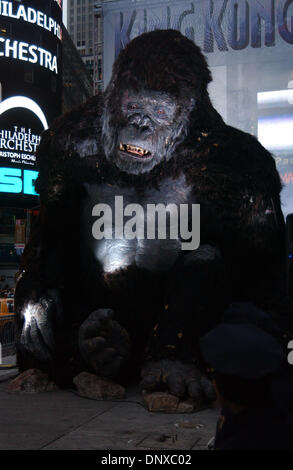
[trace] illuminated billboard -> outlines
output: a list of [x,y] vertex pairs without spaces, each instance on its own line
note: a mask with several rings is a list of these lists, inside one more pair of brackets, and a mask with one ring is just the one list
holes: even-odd
[[40,142],[41,134],[61,112],[62,100],[62,4],[61,0],[28,0],[18,1],[0,1],[0,205],[30,207],[38,204],[38,198],[34,188],[34,182],[37,176],[35,151]]
[[113,64],[120,51],[131,40],[142,33],[158,29],[176,29],[192,40],[200,47],[208,62],[214,80],[209,85],[209,93],[213,104],[227,124],[256,136],[274,156],[284,187],[281,196],[284,216],[293,211],[293,99],[292,95],[293,79],[292,53],[293,47],[293,0],[125,0],[114,2],[102,2],[103,34],[103,84],[105,88],[110,80]]
[[293,213],[293,135],[292,131],[293,127],[293,112],[292,108],[293,102],[293,89],[287,89],[285,90],[269,91],[258,93],[257,97],[258,107],[258,137],[260,141],[266,148],[272,152],[275,158],[277,168],[284,186],[282,193],[283,211],[286,214]]

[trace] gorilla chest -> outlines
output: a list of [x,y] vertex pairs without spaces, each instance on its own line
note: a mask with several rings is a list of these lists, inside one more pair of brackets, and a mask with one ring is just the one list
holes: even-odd
[[[91,265],[95,263],[101,271],[110,273],[133,265],[153,271],[163,271],[169,269],[175,261],[182,249],[181,230],[186,230],[189,226],[182,226],[189,216],[189,211],[192,201],[191,187],[186,184],[184,175],[175,180],[171,179],[166,179],[162,181],[158,189],[148,188],[138,192],[134,187],[122,188],[118,186],[105,184],[101,185],[85,184],[86,194],[82,207],[81,215],[82,259]],[[179,215],[184,211],[183,216]]]

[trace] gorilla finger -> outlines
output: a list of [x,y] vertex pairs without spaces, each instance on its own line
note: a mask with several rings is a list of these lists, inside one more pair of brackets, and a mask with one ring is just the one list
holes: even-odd
[[100,321],[91,321],[87,319],[80,327],[79,330],[79,338],[83,340],[89,338],[96,337],[101,334],[101,325]]
[[143,389],[150,391],[153,391],[159,387],[161,383],[161,374],[151,374],[144,376],[140,383],[140,388]]
[[145,377],[147,375],[161,375],[161,368],[158,364],[151,362],[149,363],[148,363],[142,368],[141,373],[141,377]]
[[169,392],[174,395],[178,397],[182,397],[185,395],[186,387],[185,383],[181,375],[170,374],[166,379],[165,383],[166,383]]
[[117,353],[115,349],[113,348],[107,348],[98,354],[97,359],[99,363],[106,364],[112,361],[113,361],[113,359],[116,355]]
[[115,366],[118,371],[122,366],[124,366],[126,362],[126,358],[120,355],[118,355],[115,360]]
[[37,329],[37,335],[39,342],[40,348],[38,354],[37,352],[37,357],[41,360],[46,362],[51,360],[52,359],[53,351],[53,344],[52,347],[48,346],[44,341],[44,337],[39,329]]
[[101,368],[102,374],[110,378],[115,377],[121,368],[122,367],[124,366],[125,362],[121,356],[116,356],[114,360],[108,363],[104,364]]
[[26,325],[21,334],[20,339],[20,344],[26,349],[30,348],[29,347],[29,343],[31,342],[30,328],[30,325]]
[[105,321],[104,324],[102,319],[101,323],[105,332],[105,334],[113,344],[123,345],[126,344],[130,344],[130,340],[129,336],[127,332],[118,322],[114,320],[111,320],[108,322]]
[[106,342],[106,339],[102,337],[94,337],[96,338],[91,338],[83,341],[83,348],[87,350],[88,353],[91,353],[95,351],[100,351],[104,346]]
[[201,386],[206,397],[209,401],[215,401],[217,397],[216,398],[216,393],[211,382],[207,377],[203,376],[202,375],[201,382]]
[[57,289],[55,289],[51,288],[53,289],[48,289],[47,293],[48,293],[49,298],[52,298],[55,308],[57,316],[57,318],[62,319],[63,309],[61,300],[60,295]]
[[117,353],[123,357],[129,357],[131,350],[130,340],[128,339],[125,341],[120,342],[122,343],[117,343],[116,347]]
[[201,397],[203,394],[202,388],[198,380],[194,379],[189,381],[188,380],[187,387],[188,395],[192,398],[196,399]]
[[110,309],[99,309],[90,314],[89,319],[105,320],[113,319],[114,317],[114,310]]
[[24,336],[23,334],[21,342],[24,346],[30,353],[41,361],[45,362],[51,359],[51,354],[46,347],[40,336],[35,319],[31,318],[30,325],[28,325]]
[[36,323],[36,327],[38,331],[38,334],[41,335],[42,339],[48,348],[53,350],[55,347],[55,341],[53,333],[51,326],[48,321],[48,319],[44,317],[44,314],[43,317],[38,316],[33,319]]

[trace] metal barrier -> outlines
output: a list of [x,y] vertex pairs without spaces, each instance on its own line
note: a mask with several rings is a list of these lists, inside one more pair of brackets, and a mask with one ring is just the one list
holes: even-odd
[[6,316],[1,316],[0,319],[0,341],[2,345],[10,344],[15,342],[15,320],[14,315],[8,315]]
[[15,340],[16,332],[15,317],[13,313],[9,315],[5,315],[0,316],[0,342],[2,346],[2,356],[10,355],[14,352],[15,348]]

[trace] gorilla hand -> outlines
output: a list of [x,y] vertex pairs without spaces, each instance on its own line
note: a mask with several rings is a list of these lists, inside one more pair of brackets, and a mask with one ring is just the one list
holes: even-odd
[[210,401],[215,400],[215,395],[211,383],[201,373],[194,364],[186,363],[176,360],[163,359],[156,362],[147,363],[141,372],[142,380],[140,385],[142,390],[145,390],[149,392],[156,391],[165,391],[180,398],[185,398],[189,397],[195,400],[206,400]]
[[33,300],[29,300],[21,309],[21,317],[23,320],[22,330],[20,336],[20,344],[22,348],[28,351],[37,359],[42,362],[46,362],[51,360],[56,346],[55,342],[53,325],[57,319],[57,317],[61,316],[62,309],[58,293],[54,290],[48,290],[45,296],[39,298],[37,301]]
[[96,374],[111,378],[115,377],[121,368],[126,362],[130,354],[130,340],[127,332],[117,321],[113,319],[114,315],[114,311],[110,309],[100,309],[90,314],[88,318],[82,324],[79,331],[79,346],[81,354],[87,364]]

